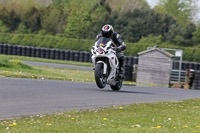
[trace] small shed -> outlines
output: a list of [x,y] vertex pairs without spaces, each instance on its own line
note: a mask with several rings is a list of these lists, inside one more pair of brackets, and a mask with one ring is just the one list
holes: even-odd
[[173,55],[159,48],[154,48],[138,53],[139,54],[138,69],[137,73],[137,77],[136,81],[139,83],[150,83],[164,85],[169,85],[171,72],[173,61]]

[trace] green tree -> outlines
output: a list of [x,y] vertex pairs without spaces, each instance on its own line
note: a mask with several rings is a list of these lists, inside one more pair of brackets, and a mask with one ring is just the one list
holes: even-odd
[[95,0],[85,1],[83,3],[83,0],[76,0],[71,3],[71,11],[68,17],[68,21],[66,26],[65,27],[65,33],[67,37],[76,38],[83,38],[87,37],[88,30],[90,29],[92,25],[91,24],[91,17],[90,12],[94,6],[96,2]]
[[111,7],[112,10],[114,11],[118,11],[122,13],[125,13],[134,11],[136,9],[150,9],[150,7],[147,2],[146,0],[107,0],[107,1]]
[[43,13],[43,11],[42,10],[35,7],[33,7],[24,15],[23,22],[22,21],[23,25],[25,25],[27,29],[31,29],[32,32],[38,32],[42,27],[41,20]]
[[200,44],[200,25],[198,25],[196,29],[197,30],[193,32],[193,36],[192,39],[195,45],[196,44]]
[[[176,36],[179,37],[181,36],[181,28],[178,24],[174,23],[173,23],[170,25],[169,26],[167,30],[168,31],[164,33],[163,36],[163,40],[170,43],[175,43],[175,40],[174,40]],[[178,37],[177,39],[179,39]]]
[[23,16],[26,12],[30,10],[30,8],[35,7],[41,7],[42,4],[38,2],[41,2],[37,0],[6,0],[6,4],[3,5],[3,7],[9,11],[14,10],[16,13],[17,14],[21,16]]
[[19,33],[27,34],[31,33],[31,29],[26,27],[23,23],[20,23],[16,31],[14,32]]
[[189,24],[185,26],[187,27],[183,28],[182,28],[178,25],[174,25],[171,27],[169,32],[165,34],[165,40],[171,43],[173,43],[177,45],[184,46],[192,46],[193,44],[192,37],[193,39],[193,33],[195,30],[196,26],[192,23]]
[[3,24],[3,23],[0,19],[0,32],[4,32],[3,33],[10,31],[9,30],[6,26],[7,25]]
[[155,36],[162,35],[164,39],[167,39],[167,33],[174,28],[172,25],[177,25],[175,20],[171,17],[170,16],[157,13],[153,10],[149,9],[150,10],[143,10],[137,9],[132,12],[128,12],[124,14],[111,15],[109,19],[106,20],[106,22],[113,22],[114,27],[116,31],[120,33],[124,38],[127,41],[131,42],[135,42],[139,41],[142,37],[146,37],[150,35]]
[[72,0],[52,0],[53,4],[56,8],[61,8],[65,7],[66,8],[70,7],[71,1]]
[[66,25],[67,21],[67,14],[68,16],[67,12],[65,13],[64,14],[63,8],[59,8],[52,6],[49,7],[44,11],[41,22],[42,26],[42,29],[46,31],[48,33],[56,34],[59,33],[64,33],[64,25]]
[[185,26],[191,21],[192,12],[194,7],[192,4],[193,0],[183,0],[185,1],[181,0],[160,0],[159,4],[154,8],[154,10],[160,13],[167,14],[173,17],[177,20],[180,25],[184,27]]
[[[101,31],[102,26],[105,25],[105,21],[108,19],[111,14],[112,11],[108,3],[106,3],[106,0],[100,0],[100,1],[96,3],[96,5],[92,8],[94,9],[90,11],[91,13],[91,21],[92,29],[91,27],[88,31],[88,36],[87,38],[93,39],[97,36],[96,35],[100,33]],[[111,24],[110,21],[109,23]]]
[[10,11],[5,8],[3,8],[0,12],[0,19],[3,23],[4,24],[9,28],[9,32],[10,30],[11,32],[17,29],[18,26],[21,21],[21,19],[19,15],[18,16],[14,10],[12,10]]

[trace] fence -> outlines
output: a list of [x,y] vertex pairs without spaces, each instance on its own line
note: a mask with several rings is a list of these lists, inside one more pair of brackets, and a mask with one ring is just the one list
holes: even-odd
[[[185,82],[186,71],[187,69],[200,70],[200,63],[190,62],[182,62],[181,75],[181,82]],[[171,76],[171,81],[176,82],[178,81],[178,77],[179,71],[178,72],[179,68],[179,61],[174,61],[173,64]]]
[[[172,82],[178,82],[179,72],[179,70],[173,70],[172,68],[170,79]],[[182,70],[181,71],[181,75],[180,82],[185,82],[186,71]]]
[[[91,62],[91,54],[90,52],[82,51],[77,51],[61,50],[55,49],[41,48],[25,46],[14,45],[6,44],[0,44],[0,54],[13,55],[26,56],[31,57],[44,58],[49,59],[64,60],[82,62]],[[136,64],[138,64],[138,57],[128,56],[126,56],[125,59],[125,80],[128,81],[132,81],[133,70],[133,66]],[[182,74],[181,81],[184,82],[185,78],[185,73],[186,69],[189,69],[200,70],[200,65],[199,63],[189,62],[183,62],[182,65]],[[177,70],[179,69],[179,63],[178,61],[174,61],[172,70],[171,79],[172,81],[176,81],[178,80],[177,76],[178,76]]]
[[52,49],[42,48],[30,47],[24,46],[10,45],[0,44],[0,54],[14,55],[25,56],[33,57],[44,58],[50,59],[63,60],[75,61],[82,62],[90,62],[91,60],[90,58],[91,56],[89,52],[74,51],[62,50]]

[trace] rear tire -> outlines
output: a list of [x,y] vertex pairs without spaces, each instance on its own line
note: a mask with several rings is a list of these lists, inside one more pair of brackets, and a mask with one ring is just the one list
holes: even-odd
[[122,80],[120,79],[117,83],[116,85],[110,85],[111,89],[114,91],[119,91],[121,89],[122,85]]
[[99,63],[95,65],[95,79],[96,83],[99,88],[104,88],[106,85],[107,81],[107,77],[103,75],[103,64],[101,63]]

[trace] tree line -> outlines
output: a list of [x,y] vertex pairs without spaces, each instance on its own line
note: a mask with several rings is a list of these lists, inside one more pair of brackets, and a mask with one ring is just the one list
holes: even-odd
[[[115,31],[119,33],[123,37],[126,42],[131,42],[136,43],[145,38],[150,39],[153,37],[159,37],[162,43],[167,43],[173,45],[190,47],[188,46],[200,46],[200,26],[195,24],[191,20],[192,7],[191,4],[192,0],[186,0],[186,2],[181,2],[181,0],[160,0],[160,4],[153,9],[152,10],[145,0],[124,0],[125,2],[119,3],[119,0],[53,0],[50,4],[46,5],[30,0],[12,0],[8,2],[0,5],[0,32],[4,33],[21,34],[30,34],[53,35],[57,35],[68,38],[83,39],[90,39],[94,40],[97,34],[101,32],[101,27],[105,24],[110,24],[114,26]],[[118,1],[119,5],[115,5]]]

